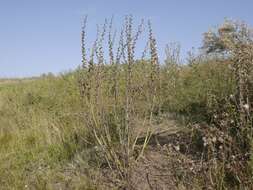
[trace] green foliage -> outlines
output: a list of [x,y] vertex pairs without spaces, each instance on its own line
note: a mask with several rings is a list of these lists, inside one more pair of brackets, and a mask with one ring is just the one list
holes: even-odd
[[162,109],[165,111],[173,112],[185,115],[191,120],[196,121],[201,121],[210,122],[212,115],[216,105],[210,102],[214,96],[215,100],[219,102],[234,92],[235,88],[235,82],[230,67],[230,63],[226,61],[218,60],[217,61],[213,60],[202,60],[192,65],[176,65],[171,68],[165,67],[163,71],[163,75],[162,85],[164,91],[162,94],[164,95]]

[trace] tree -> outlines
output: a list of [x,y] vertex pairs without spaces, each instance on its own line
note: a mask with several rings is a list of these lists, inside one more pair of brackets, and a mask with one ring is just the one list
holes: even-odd
[[245,23],[236,21],[229,20],[225,20],[223,24],[222,24],[218,27],[217,31],[211,30],[205,33],[204,34],[203,47],[202,47],[205,51],[207,53],[225,53],[235,53],[236,50],[240,49],[245,46],[250,47],[252,47],[253,41],[253,33],[252,29],[248,27]]

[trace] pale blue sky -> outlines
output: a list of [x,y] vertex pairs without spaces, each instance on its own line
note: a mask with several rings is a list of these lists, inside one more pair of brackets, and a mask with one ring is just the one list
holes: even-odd
[[105,17],[109,18],[114,15],[115,24],[119,25],[126,14],[132,14],[137,22],[141,18],[152,20],[161,56],[166,43],[171,42],[180,42],[183,50],[183,55],[193,47],[197,48],[201,45],[202,33],[206,31],[211,27],[221,23],[225,17],[242,20],[246,21],[249,25],[253,26],[253,15],[252,11],[253,5],[253,0],[148,0],[0,0],[0,77],[12,77],[35,76],[45,72],[51,72],[56,73],[76,68],[80,63],[81,58],[80,51],[80,37],[81,19],[86,13],[89,17],[88,39],[91,41],[96,34],[96,24],[102,23]]

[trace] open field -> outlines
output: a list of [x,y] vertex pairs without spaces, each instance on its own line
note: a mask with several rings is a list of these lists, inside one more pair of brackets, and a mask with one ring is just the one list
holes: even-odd
[[[113,48],[116,44],[112,39],[112,22],[105,22],[89,53],[86,46],[85,22],[82,32],[82,66],[73,71],[56,76],[48,75],[29,79],[0,79],[0,190],[68,190],[123,189],[127,190],[206,189],[253,189],[252,173],[253,165],[252,159],[253,89],[253,39],[248,26],[232,21],[227,21],[212,33],[205,33],[203,41],[203,52],[196,55],[190,55],[185,64],[181,62],[178,46],[167,46],[166,51],[166,61],[159,61],[155,38],[150,21],[147,25],[147,46],[139,59],[135,57],[136,44],[142,33],[143,22],[133,31],[132,17],[128,16],[124,25],[124,30],[119,38],[118,48]],[[105,50],[110,54],[106,61]]]

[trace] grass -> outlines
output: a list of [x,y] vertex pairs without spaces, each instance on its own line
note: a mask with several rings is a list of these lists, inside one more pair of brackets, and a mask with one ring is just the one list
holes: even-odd
[[[75,135],[84,132],[82,126],[82,122],[80,118],[80,105],[78,93],[75,83],[74,75],[70,74],[61,77],[53,78],[43,78],[27,82],[13,83],[1,85],[1,116],[0,120],[1,126],[1,134],[0,138],[1,144],[0,148],[1,154],[0,158],[1,160],[0,168],[1,172],[0,180],[3,187],[11,184],[15,189],[25,189],[26,184],[29,184],[29,180],[42,172],[55,173],[53,169],[59,167],[70,160],[81,146],[81,144],[75,144]],[[46,179],[48,174],[46,173],[44,177]],[[66,97],[61,95],[66,93]]]

